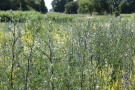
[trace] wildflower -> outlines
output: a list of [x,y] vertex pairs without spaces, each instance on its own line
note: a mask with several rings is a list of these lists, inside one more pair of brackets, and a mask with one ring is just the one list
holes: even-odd
[[52,21],[49,21],[49,25],[53,24],[52,23]]
[[128,74],[129,73],[125,72],[123,73],[121,74],[124,75]]
[[20,36],[21,32],[21,28],[18,28],[18,33]]
[[121,82],[124,84],[122,85],[125,89],[127,85],[128,87],[128,72],[124,72],[123,74],[122,72],[123,78],[121,78],[125,81]]
[[88,52],[92,52],[92,50],[90,48],[86,50],[88,50]]
[[131,51],[130,47],[128,50],[129,51]]
[[77,17],[77,19],[80,19],[80,17]]
[[100,43],[100,46],[103,46],[103,43]]
[[30,18],[26,17],[26,21],[27,20]]
[[128,82],[129,81],[124,81],[121,83],[127,84]]
[[126,58],[128,55],[129,54],[125,54]]
[[100,89],[100,86],[96,86],[96,89]]
[[121,16],[117,16],[118,20],[120,17]]
[[14,30],[12,26],[9,26],[10,31],[13,31]]
[[19,21],[19,18],[15,18],[15,20]]
[[58,19],[58,17],[55,17],[55,19]]

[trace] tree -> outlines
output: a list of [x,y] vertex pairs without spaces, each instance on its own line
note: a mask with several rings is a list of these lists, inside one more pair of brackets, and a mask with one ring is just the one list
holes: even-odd
[[9,5],[10,1],[11,0],[1,0],[0,3],[0,10],[8,10],[12,7]]
[[120,9],[122,13],[131,13],[135,12],[135,0],[124,0],[126,1],[121,1],[120,5],[119,6]]
[[93,10],[94,12],[94,1],[92,0],[79,0],[78,4],[79,6],[78,12],[81,13],[90,13],[92,15]]
[[10,9],[17,10],[27,10],[27,5],[26,0],[10,0],[11,3],[10,4],[11,8],[10,6]]
[[74,0],[53,0],[52,3],[53,10],[56,12],[64,12],[65,8],[65,4],[68,2],[73,1]]
[[47,13],[47,10],[48,12],[46,5],[45,7],[45,3],[44,0],[41,0],[41,4],[40,7],[41,5],[41,10],[39,10],[43,13]]
[[[104,14],[106,11],[106,13],[110,13],[110,11],[112,8],[110,6],[112,3],[113,2],[109,2],[114,0],[94,0],[94,5],[95,11],[99,13],[100,14]],[[110,5],[109,5],[109,4],[110,4]]]
[[68,2],[65,6],[65,13],[72,14],[77,14],[78,5],[76,1],[70,1],[72,2]]
[[0,10],[11,10],[9,9],[16,10],[23,10],[21,11],[30,10],[34,10],[39,11],[43,13],[46,13],[47,12],[47,8],[46,8],[44,0],[1,0],[0,3]]
[[108,1],[109,9],[109,13],[112,15],[114,11],[114,0],[108,0],[107,3]]

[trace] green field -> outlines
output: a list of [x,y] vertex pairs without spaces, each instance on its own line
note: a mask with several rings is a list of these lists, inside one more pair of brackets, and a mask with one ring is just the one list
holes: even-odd
[[125,15],[121,15],[121,18],[117,18],[113,16],[94,16],[78,14],[74,15],[69,15],[65,14],[55,13],[42,14],[34,12],[13,12],[13,14],[9,12],[1,12],[6,14],[0,14],[0,70],[0,90],[135,90],[135,18],[135,14]]

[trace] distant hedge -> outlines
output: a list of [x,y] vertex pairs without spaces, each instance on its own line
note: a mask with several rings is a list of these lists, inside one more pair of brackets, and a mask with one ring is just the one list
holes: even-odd
[[0,11],[0,21],[3,22],[15,22],[13,21],[18,22],[23,22],[27,20],[27,19],[31,20],[35,19],[35,20],[39,19],[43,19],[45,15],[40,13],[41,12],[31,11],[12,11],[8,10],[10,11]]
[[75,14],[69,15],[71,14],[57,13],[51,13],[43,14],[39,12],[33,11],[14,11],[8,10],[10,11],[0,11],[0,22],[21,22],[19,23],[24,22],[27,20],[51,20],[57,22],[65,22],[72,21],[77,19],[78,20],[79,18],[79,21],[81,17],[85,17],[85,15],[81,14]]

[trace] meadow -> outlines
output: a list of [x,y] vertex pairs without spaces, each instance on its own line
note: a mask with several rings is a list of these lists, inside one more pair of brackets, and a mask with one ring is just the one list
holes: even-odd
[[35,12],[19,12],[6,11],[8,12],[1,11],[0,16],[0,79],[0,89],[3,90],[135,90],[135,14],[129,15],[122,15],[120,19],[113,16],[99,16],[77,15],[70,15],[55,13],[42,14]]

